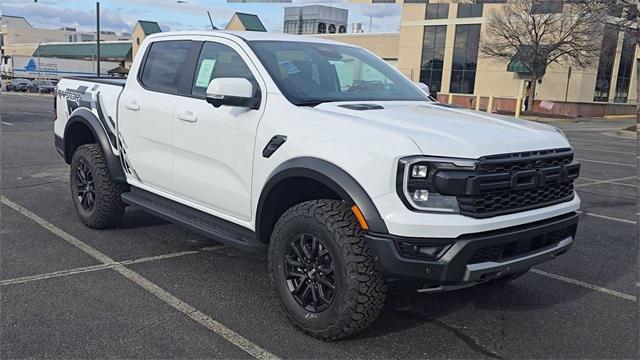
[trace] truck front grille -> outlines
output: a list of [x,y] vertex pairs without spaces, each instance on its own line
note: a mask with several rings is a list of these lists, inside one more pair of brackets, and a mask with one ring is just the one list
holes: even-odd
[[474,196],[458,196],[458,202],[461,213],[465,215],[470,215],[474,217],[486,217],[515,212],[549,205],[573,199],[573,192],[574,188],[573,183],[568,183],[559,185],[556,184],[528,190],[496,192]]
[[572,200],[574,196],[574,180],[579,176],[579,164],[573,162],[573,152],[569,149],[556,149],[509,154],[487,156],[480,159],[480,163],[474,175],[469,177],[467,189],[473,189],[457,196],[460,213],[464,215],[476,218],[484,218],[533,209]]

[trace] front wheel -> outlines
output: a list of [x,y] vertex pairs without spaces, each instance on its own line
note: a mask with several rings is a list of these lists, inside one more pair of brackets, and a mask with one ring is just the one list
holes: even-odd
[[382,274],[377,270],[361,228],[352,212],[344,202],[335,200],[313,200],[296,205],[285,212],[278,221],[272,234],[269,252],[269,266],[272,282],[287,315],[294,325],[309,335],[324,340],[335,340],[353,335],[367,327],[375,320],[383,306],[386,294],[386,286]]
[[77,213],[83,223],[90,228],[103,229],[115,227],[123,217],[125,210],[125,206],[121,200],[121,192],[117,185],[111,179],[101,147],[97,144],[86,144],[77,148],[72,158],[70,176],[70,182],[72,197]]

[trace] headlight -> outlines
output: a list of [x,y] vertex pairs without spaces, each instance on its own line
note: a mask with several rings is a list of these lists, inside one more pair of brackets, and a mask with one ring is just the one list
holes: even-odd
[[397,192],[404,204],[411,210],[430,212],[455,213],[459,213],[458,203],[455,196],[451,196],[439,194],[435,188],[434,179],[435,175],[439,170],[444,168],[448,169],[471,170],[475,169],[478,161],[465,159],[442,158],[415,156],[400,159],[398,167],[397,180]]

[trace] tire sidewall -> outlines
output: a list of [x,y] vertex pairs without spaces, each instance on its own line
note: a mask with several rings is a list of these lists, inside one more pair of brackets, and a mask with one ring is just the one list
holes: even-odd
[[[98,170],[91,156],[81,147],[74,153],[71,164],[70,181],[73,203],[79,215],[83,218],[90,219],[99,203],[98,204],[99,198],[98,194],[99,188],[96,183],[98,181],[96,175]],[[91,169],[92,177],[93,175],[95,198],[93,208],[89,211],[85,210],[79,202],[77,195],[77,175],[76,175],[78,164],[82,161]]]
[[[345,312],[345,304],[350,293],[348,283],[348,270],[342,254],[339,237],[313,218],[302,216],[297,216],[288,220],[285,226],[277,225],[271,240],[272,241],[269,252],[269,263],[271,279],[274,287],[288,316],[298,325],[311,330],[322,330],[336,324]],[[295,300],[290,292],[286,282],[284,267],[284,256],[289,243],[293,239],[303,233],[310,234],[317,237],[328,250],[333,261],[336,292],[332,301],[328,308],[321,312],[310,312],[301,307]]]

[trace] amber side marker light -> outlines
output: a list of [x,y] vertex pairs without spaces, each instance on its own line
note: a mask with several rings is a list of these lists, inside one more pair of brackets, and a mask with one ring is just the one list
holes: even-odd
[[352,211],[356,217],[360,225],[363,230],[368,231],[369,229],[368,225],[363,215],[357,205],[353,205],[351,208]]

